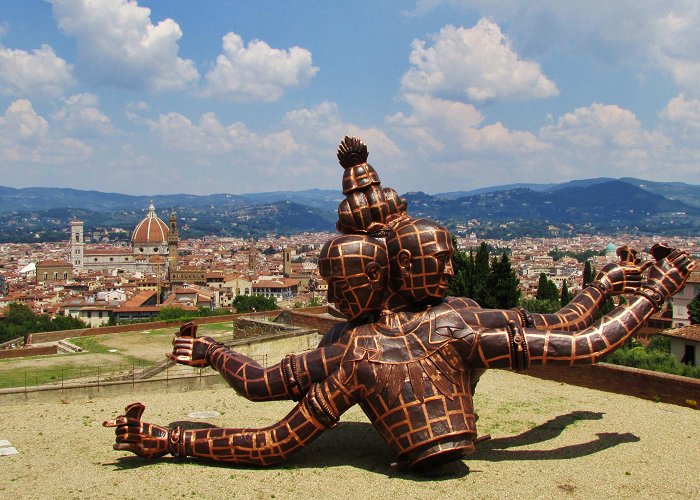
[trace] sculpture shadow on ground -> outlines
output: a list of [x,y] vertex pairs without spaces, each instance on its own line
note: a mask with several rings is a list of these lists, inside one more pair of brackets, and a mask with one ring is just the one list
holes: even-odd
[[[452,462],[423,473],[400,470],[392,466],[395,458],[372,425],[365,422],[344,422],[321,436],[317,440],[284,463],[274,466],[279,469],[325,468],[343,466],[349,466],[388,476],[400,476],[408,480],[421,481],[447,480],[465,476],[470,472],[468,464],[469,459],[497,462],[504,461],[570,459],[588,455],[625,443],[638,442],[640,438],[630,433],[597,433],[597,439],[586,442],[545,450],[512,450],[508,449],[541,443],[559,437],[570,425],[583,420],[599,420],[603,418],[603,412],[576,411],[555,417],[518,435],[488,440],[477,444],[476,451],[464,461]],[[117,470],[133,469],[163,460],[178,462],[184,465],[203,465],[215,467],[258,469],[259,467],[191,459],[181,461],[168,457],[151,462],[135,456],[120,457],[116,462],[103,465],[115,466]],[[198,421],[179,421],[170,423],[188,429],[198,429],[216,427],[210,423]]]
[[581,411],[576,411],[564,415],[560,415],[518,435],[488,440],[477,445],[476,451],[470,458],[488,461],[549,460],[569,459],[589,455],[625,443],[637,442],[641,439],[632,433],[596,433],[597,439],[587,442],[563,446],[547,450],[514,450],[508,449],[541,443],[555,438],[562,434],[567,427],[581,420],[601,420],[604,414],[599,412]]

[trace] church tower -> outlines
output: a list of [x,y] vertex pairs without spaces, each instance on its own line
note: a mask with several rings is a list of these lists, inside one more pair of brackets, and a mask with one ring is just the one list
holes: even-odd
[[282,249],[283,261],[283,275],[286,277],[290,277],[292,273],[291,258],[291,249],[286,247]]
[[176,270],[177,268],[178,253],[177,252],[179,240],[179,231],[178,233],[176,214],[172,212],[169,219],[168,247],[169,263],[169,270]]
[[255,245],[255,241],[251,239],[251,246],[249,250],[248,259],[248,270],[250,273],[254,273],[256,269],[257,265],[257,249]]
[[74,217],[70,222],[71,228],[70,253],[69,262],[71,262],[73,266],[74,272],[80,272],[83,270],[84,258],[84,239],[83,235],[84,227],[84,222]]

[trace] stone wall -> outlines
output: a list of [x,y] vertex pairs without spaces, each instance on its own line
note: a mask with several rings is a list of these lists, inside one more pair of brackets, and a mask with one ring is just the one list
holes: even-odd
[[306,311],[294,310],[284,310],[278,317],[276,321],[283,322],[292,326],[297,326],[311,328],[317,330],[322,334],[324,333],[337,324],[343,322],[345,319],[337,318],[333,318],[325,316],[320,316]]
[[[92,336],[114,333],[120,333],[153,329],[172,327],[174,332],[185,322],[181,321],[159,321],[157,322],[150,322],[94,328],[88,328],[47,332],[31,333],[31,340],[33,343],[48,342],[53,342],[73,337]],[[195,324],[204,324],[231,321],[239,315],[232,315],[212,316],[192,319]]]
[[645,399],[689,407],[700,410],[700,379],[696,379],[652,371],[604,363],[600,363],[596,365],[581,365],[569,366],[563,365],[533,366],[523,373],[547,380],[553,380],[573,385],[633,396]]
[[58,348],[55,344],[50,346],[38,347],[27,347],[12,349],[6,349],[0,350],[0,359],[14,358],[19,357],[57,354]]
[[[172,327],[175,332],[184,322],[182,321],[160,321],[154,322],[138,323],[105,327],[34,333],[31,334],[31,341],[35,343],[52,342],[74,337],[99,335],[113,333],[119,333]],[[231,321],[242,316],[274,319],[282,313],[286,311],[274,310],[276,311],[267,311],[195,318],[193,321],[196,325]],[[326,306],[317,306],[313,307],[291,310],[296,315],[305,315],[311,318],[315,317],[314,314],[320,314],[327,313],[330,309]],[[306,326],[300,324],[292,326]]]

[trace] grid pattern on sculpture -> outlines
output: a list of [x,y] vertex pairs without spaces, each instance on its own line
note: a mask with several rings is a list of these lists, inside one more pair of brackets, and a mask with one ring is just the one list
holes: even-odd
[[[362,408],[390,446],[400,456],[409,454],[414,450],[425,446],[439,439],[449,437],[471,439],[476,435],[476,428],[472,398],[469,390],[468,375],[463,372],[459,375],[457,385],[446,379],[449,395],[442,394],[428,377],[424,376],[417,380],[410,376],[406,365],[395,365],[394,369],[404,374],[404,380],[399,382],[397,396],[392,395],[397,390],[390,386],[382,391],[371,395],[361,403]],[[416,382],[421,383],[421,388],[417,391]],[[423,397],[419,399],[416,393],[422,393]]]

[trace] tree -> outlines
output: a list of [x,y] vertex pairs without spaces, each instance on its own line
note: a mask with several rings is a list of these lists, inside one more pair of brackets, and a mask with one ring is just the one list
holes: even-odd
[[571,297],[569,291],[568,292],[567,282],[568,281],[564,280],[562,286],[560,298],[560,303],[562,307],[566,306],[571,300]]
[[482,306],[489,302],[489,293],[487,281],[491,268],[487,242],[482,242],[479,249],[476,254],[474,261],[474,266],[472,282],[473,284],[472,298]]
[[488,294],[487,300],[481,305],[485,307],[497,309],[510,309],[517,306],[520,296],[519,285],[519,281],[512,267],[507,253],[505,251],[500,259],[494,258],[491,264],[490,271],[487,277],[486,283],[486,287]]
[[84,328],[87,326],[82,320],[68,316],[58,316],[52,320],[47,315],[41,314],[35,314],[27,305],[19,303],[10,303],[6,312],[4,320],[0,322],[0,342],[9,340],[20,337],[26,338],[30,333],[68,329]]
[[68,330],[75,329],[86,328],[87,326],[81,319],[73,316],[67,315],[69,316],[58,316],[54,317],[51,321],[51,331]]
[[541,273],[539,279],[538,283],[538,287],[536,297],[539,300],[547,301],[548,300],[559,300],[559,291],[555,283],[548,279],[545,273]]
[[233,305],[238,313],[241,313],[257,311],[265,311],[278,309],[275,298],[269,297],[265,297],[261,295],[237,295],[233,301]]
[[687,308],[689,317],[691,324],[700,324],[700,294],[698,294],[690,303]]
[[553,313],[559,310],[560,304],[558,299],[552,300],[540,300],[530,297],[520,299],[520,307],[521,307],[532,313],[547,314]]
[[472,250],[467,254],[463,251],[457,249],[455,237],[453,235],[453,244],[455,251],[453,258],[453,270],[454,274],[450,279],[448,284],[447,295],[458,297],[468,297],[473,298],[473,290],[474,258]]
[[592,268],[590,263],[587,259],[584,265],[583,276],[583,287],[585,287],[593,281],[595,276]]
[[159,321],[171,321],[189,318],[190,319],[198,316],[198,313],[195,311],[187,310],[177,307],[162,307],[159,312],[156,318]]

